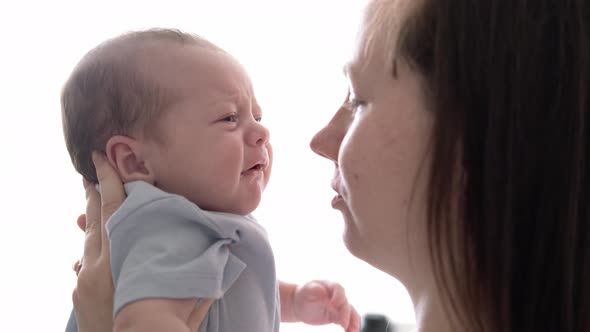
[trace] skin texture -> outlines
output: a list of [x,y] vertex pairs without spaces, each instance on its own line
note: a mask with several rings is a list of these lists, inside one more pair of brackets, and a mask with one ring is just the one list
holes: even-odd
[[[73,294],[74,306],[78,322],[78,332],[105,332],[113,330],[112,310],[113,296],[113,288],[110,269],[108,240],[106,236],[105,223],[121,204],[125,198],[123,185],[116,172],[103,155],[95,152],[93,155],[102,192],[102,197],[95,189],[94,185],[84,182],[87,198],[87,212],[78,218],[77,224],[86,234],[84,255],[82,261],[75,264],[74,269],[78,274],[78,282]],[[360,316],[355,309],[348,301],[342,286],[337,283],[327,281],[317,280],[301,285],[279,282],[281,306],[281,321],[286,322],[301,322],[312,325],[338,324],[347,332],[355,332],[360,330]],[[214,300],[205,299],[189,313],[186,325],[192,331],[196,331]]]
[[[152,68],[147,75],[156,75],[160,85],[174,95],[174,101],[168,109],[163,110],[153,132],[138,130],[131,136],[114,135],[107,143],[106,154],[124,183],[140,180],[150,182],[165,191],[182,195],[203,209],[245,215],[251,213],[258,205],[269,178],[272,160],[272,152],[269,141],[269,131],[259,123],[263,114],[256,102],[250,80],[244,69],[228,54],[218,50],[191,45],[187,46],[162,45],[152,47],[150,55],[139,58],[141,68]],[[187,323],[198,299],[173,300],[169,299],[145,299],[125,305],[114,319],[114,331],[190,331]]]
[[[121,182],[115,170],[109,165],[104,156],[98,153],[93,153],[93,161],[96,166],[99,182],[101,186],[102,196],[96,191],[94,185],[84,181],[87,201],[86,214],[81,215],[77,221],[78,226],[85,232],[84,253],[82,259],[75,268],[78,275],[77,284],[72,296],[78,325],[78,332],[105,332],[113,330],[112,308],[114,291],[111,277],[109,245],[105,226],[106,222],[121,204],[125,198],[125,193]],[[189,314],[186,324],[193,331],[197,329],[205,316],[213,300],[205,300]]]
[[312,150],[335,163],[335,171],[332,186],[337,194],[332,206],[342,212],[345,224],[344,239],[348,249],[356,256],[401,279],[408,279],[407,272],[411,270],[410,252],[425,253],[426,245],[425,220],[426,194],[426,176],[428,169],[429,139],[432,131],[433,117],[426,109],[423,99],[420,77],[403,64],[398,65],[398,76],[394,77],[386,69],[386,61],[377,55],[384,53],[376,51],[368,58],[362,51],[362,38],[358,50],[345,68],[349,84],[349,94],[347,99],[337,111],[329,123],[314,136],[310,144]]
[[322,280],[314,280],[301,285],[290,284],[285,282],[280,282],[279,285],[281,300],[281,322],[300,322],[312,325],[316,325],[335,324],[339,325],[347,332],[359,331],[360,327],[360,317],[355,308],[349,304],[343,287],[339,284],[334,282]]
[[[93,230],[100,226],[101,237],[105,236],[104,223],[125,199],[122,183],[139,180],[147,181],[164,190],[182,195],[205,209],[240,214],[250,214],[258,205],[270,175],[272,156],[268,130],[260,124],[262,113],[255,99],[249,78],[241,66],[230,56],[220,51],[190,47],[166,49],[166,58],[156,56],[150,59],[154,68],[166,68],[156,73],[179,100],[159,119],[157,136],[147,136],[137,132],[129,136],[113,136],[107,144],[106,155],[94,154],[95,162],[104,201],[107,205],[102,217],[97,211],[96,193],[92,185],[86,186],[87,192],[93,199],[88,201],[89,213],[93,220],[102,220],[101,226],[96,222],[88,224],[79,222],[81,228]],[[206,300],[196,307],[197,299],[181,300],[150,299],[133,302],[122,309],[113,322],[111,317],[113,287],[110,275],[108,240],[102,237],[100,244],[93,241],[86,244],[89,249],[101,245],[101,257],[91,268],[86,267],[86,254],[79,272],[78,288],[74,291],[76,314],[79,319],[79,331],[161,331],[194,331],[200,324],[212,301]],[[339,284],[325,281],[313,281],[302,286],[280,283],[282,320],[288,322],[302,322],[315,325],[336,323],[348,332],[358,331],[360,327],[360,316],[348,302],[344,290]],[[95,293],[88,285],[100,285],[100,293]],[[99,280],[109,280],[107,285]]]
[[149,75],[156,75],[166,91],[173,91],[174,101],[157,121],[157,136],[139,130],[132,136],[113,136],[107,144],[107,156],[125,182],[143,180],[156,184],[162,190],[182,195],[204,209],[245,215],[250,213],[257,207],[270,176],[272,156],[268,129],[261,124],[262,112],[256,101],[250,80],[243,68],[230,56],[223,52],[195,46],[182,46],[172,47],[165,45],[155,49],[145,68],[155,68]]
[[[417,322],[422,331],[450,331],[447,317],[442,308],[439,291],[433,276],[429,252],[426,225],[427,185],[430,163],[430,139],[433,131],[434,119],[433,113],[428,111],[421,77],[402,61],[397,63],[395,76],[385,46],[391,43],[382,35],[369,35],[366,30],[375,9],[374,1],[368,6],[360,31],[356,49],[344,70],[349,83],[349,95],[328,124],[313,137],[310,146],[313,151],[335,163],[335,172],[331,184],[337,195],[331,205],[342,213],[345,225],[343,239],[347,247],[352,254],[401,281],[408,290],[414,304]],[[400,4],[397,15],[404,15],[409,6]],[[372,43],[370,52],[366,52],[370,37]]]

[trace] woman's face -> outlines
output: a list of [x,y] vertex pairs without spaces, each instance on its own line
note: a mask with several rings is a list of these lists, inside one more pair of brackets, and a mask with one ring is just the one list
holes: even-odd
[[397,76],[392,75],[392,60],[387,59],[383,48],[385,44],[376,38],[374,47],[370,53],[363,52],[366,37],[362,27],[356,53],[344,69],[349,83],[349,94],[347,99],[326,126],[315,135],[310,144],[313,151],[335,163],[335,172],[332,185],[337,194],[332,203],[333,207],[341,211],[345,220],[344,241],[351,253],[384,271],[400,278],[401,269],[408,265],[410,255],[421,255],[413,259],[423,260],[422,253],[426,252],[425,218],[426,214],[426,187],[429,170],[429,145],[433,122],[432,113],[426,110],[421,84],[421,77],[402,62],[397,62]]

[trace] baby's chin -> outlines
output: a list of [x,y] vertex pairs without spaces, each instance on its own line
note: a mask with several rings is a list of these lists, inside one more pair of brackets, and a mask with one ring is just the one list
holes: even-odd
[[255,211],[258,207],[260,203],[260,198],[256,199],[252,199],[252,200],[248,202],[244,202],[235,206],[232,213],[245,216],[246,215],[250,214]]
[[212,211],[228,213],[245,216],[255,211],[258,207],[260,203],[261,199],[261,195],[252,194],[246,198],[239,200],[227,200],[223,202],[217,202],[217,204],[205,204],[199,205],[202,209]]

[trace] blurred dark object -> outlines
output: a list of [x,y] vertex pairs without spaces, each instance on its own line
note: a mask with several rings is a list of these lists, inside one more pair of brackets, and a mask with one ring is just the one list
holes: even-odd
[[365,314],[363,318],[361,326],[361,332],[396,332],[395,326],[389,320],[385,315],[377,314]]

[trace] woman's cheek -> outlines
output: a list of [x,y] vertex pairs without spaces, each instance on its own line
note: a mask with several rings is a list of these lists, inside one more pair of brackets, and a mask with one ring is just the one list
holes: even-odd
[[345,198],[349,200],[359,194],[358,192],[359,182],[361,179],[361,174],[363,167],[361,152],[355,144],[353,140],[343,142],[339,163],[341,182],[344,192],[343,194]]
[[356,121],[353,121],[348,128],[340,144],[338,156],[338,163],[341,168],[343,167],[348,168],[351,161],[357,158],[358,151],[357,147],[359,142],[358,141],[359,135],[358,137],[357,125]]

